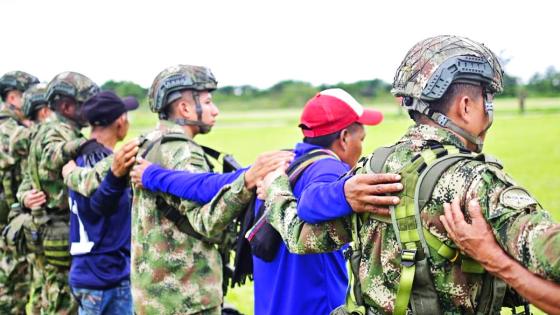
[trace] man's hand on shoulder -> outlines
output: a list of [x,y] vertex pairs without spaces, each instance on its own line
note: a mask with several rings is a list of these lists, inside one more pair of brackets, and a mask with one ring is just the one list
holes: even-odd
[[248,189],[252,189],[257,186],[257,182],[261,180],[269,173],[277,169],[282,167],[286,168],[293,159],[294,157],[294,153],[289,151],[273,151],[264,153],[258,156],[254,163],[245,173],[245,185]]
[[114,158],[111,166],[111,170],[113,174],[117,177],[122,177],[127,175],[132,167],[136,161],[136,156],[138,152],[139,148],[139,142],[136,138],[126,144],[116,152],[114,154]]
[[397,205],[400,201],[398,197],[392,196],[386,196],[386,194],[398,193],[404,187],[399,182],[402,176],[395,174],[359,174],[351,177],[344,183],[344,193],[348,203],[356,213],[369,212],[385,216],[389,216],[389,210],[388,206]]

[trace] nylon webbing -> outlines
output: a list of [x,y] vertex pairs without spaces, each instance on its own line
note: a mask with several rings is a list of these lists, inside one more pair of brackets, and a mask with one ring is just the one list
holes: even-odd
[[413,284],[416,267],[416,261],[418,250],[417,242],[421,239],[417,228],[416,217],[415,192],[420,173],[430,164],[437,159],[439,155],[448,153],[443,147],[435,150],[427,150],[423,151],[410,163],[403,168],[400,173],[403,179],[401,182],[403,186],[399,205],[392,207],[391,216],[393,227],[396,237],[401,249],[401,272],[394,309],[394,314],[399,315],[404,315],[407,311]]

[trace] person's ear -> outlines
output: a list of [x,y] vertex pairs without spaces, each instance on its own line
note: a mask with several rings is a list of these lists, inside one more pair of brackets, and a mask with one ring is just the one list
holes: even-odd
[[455,115],[462,121],[466,123],[467,123],[471,120],[470,116],[472,113],[472,101],[468,96],[464,95],[463,96],[457,97],[455,99],[452,109],[453,110]]
[[348,145],[349,141],[350,134],[347,129],[343,129],[340,134],[339,140],[340,139],[341,146],[343,150],[347,150]]

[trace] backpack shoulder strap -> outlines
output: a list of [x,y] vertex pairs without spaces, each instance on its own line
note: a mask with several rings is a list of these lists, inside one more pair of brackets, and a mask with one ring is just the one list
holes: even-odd
[[396,147],[396,145],[391,145],[393,146],[385,147],[381,147],[375,150],[369,161],[369,168],[372,173],[381,173],[385,165],[387,160],[391,154],[395,151]]
[[[184,233],[199,240],[209,242],[215,242],[196,232],[186,217],[181,214],[177,209],[166,203],[162,197],[158,196],[156,200],[156,208],[164,217],[174,223],[179,230]],[[164,143],[175,141],[193,141],[185,135],[180,133],[167,133],[152,140],[142,139],[140,145],[146,148],[142,155],[142,157],[152,162],[159,163],[160,146]]]

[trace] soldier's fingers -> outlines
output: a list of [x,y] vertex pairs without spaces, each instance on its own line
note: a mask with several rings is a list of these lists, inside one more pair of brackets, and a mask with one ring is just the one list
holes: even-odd
[[401,176],[397,174],[383,173],[381,174],[364,174],[354,175],[356,176],[360,176],[362,181],[369,184],[377,184],[392,183],[400,181],[401,177]]
[[480,219],[484,219],[480,205],[478,201],[474,199],[468,203],[468,211],[472,221],[474,222],[476,220]]
[[453,224],[456,225],[460,224],[465,222],[464,216],[461,210],[460,203],[458,198],[454,198],[452,202],[450,207],[451,219],[453,220]]
[[444,215],[440,215],[440,220],[447,232],[449,236],[452,240],[453,240],[457,239],[455,237],[454,231],[451,227],[451,226],[448,222],[445,216]]
[[455,228],[455,223],[451,210],[451,205],[448,203],[444,203],[444,217],[449,227],[454,230]]
[[401,183],[395,183],[391,184],[378,184],[368,185],[361,189],[366,193],[372,195],[381,195],[399,192],[402,190],[403,186]]

